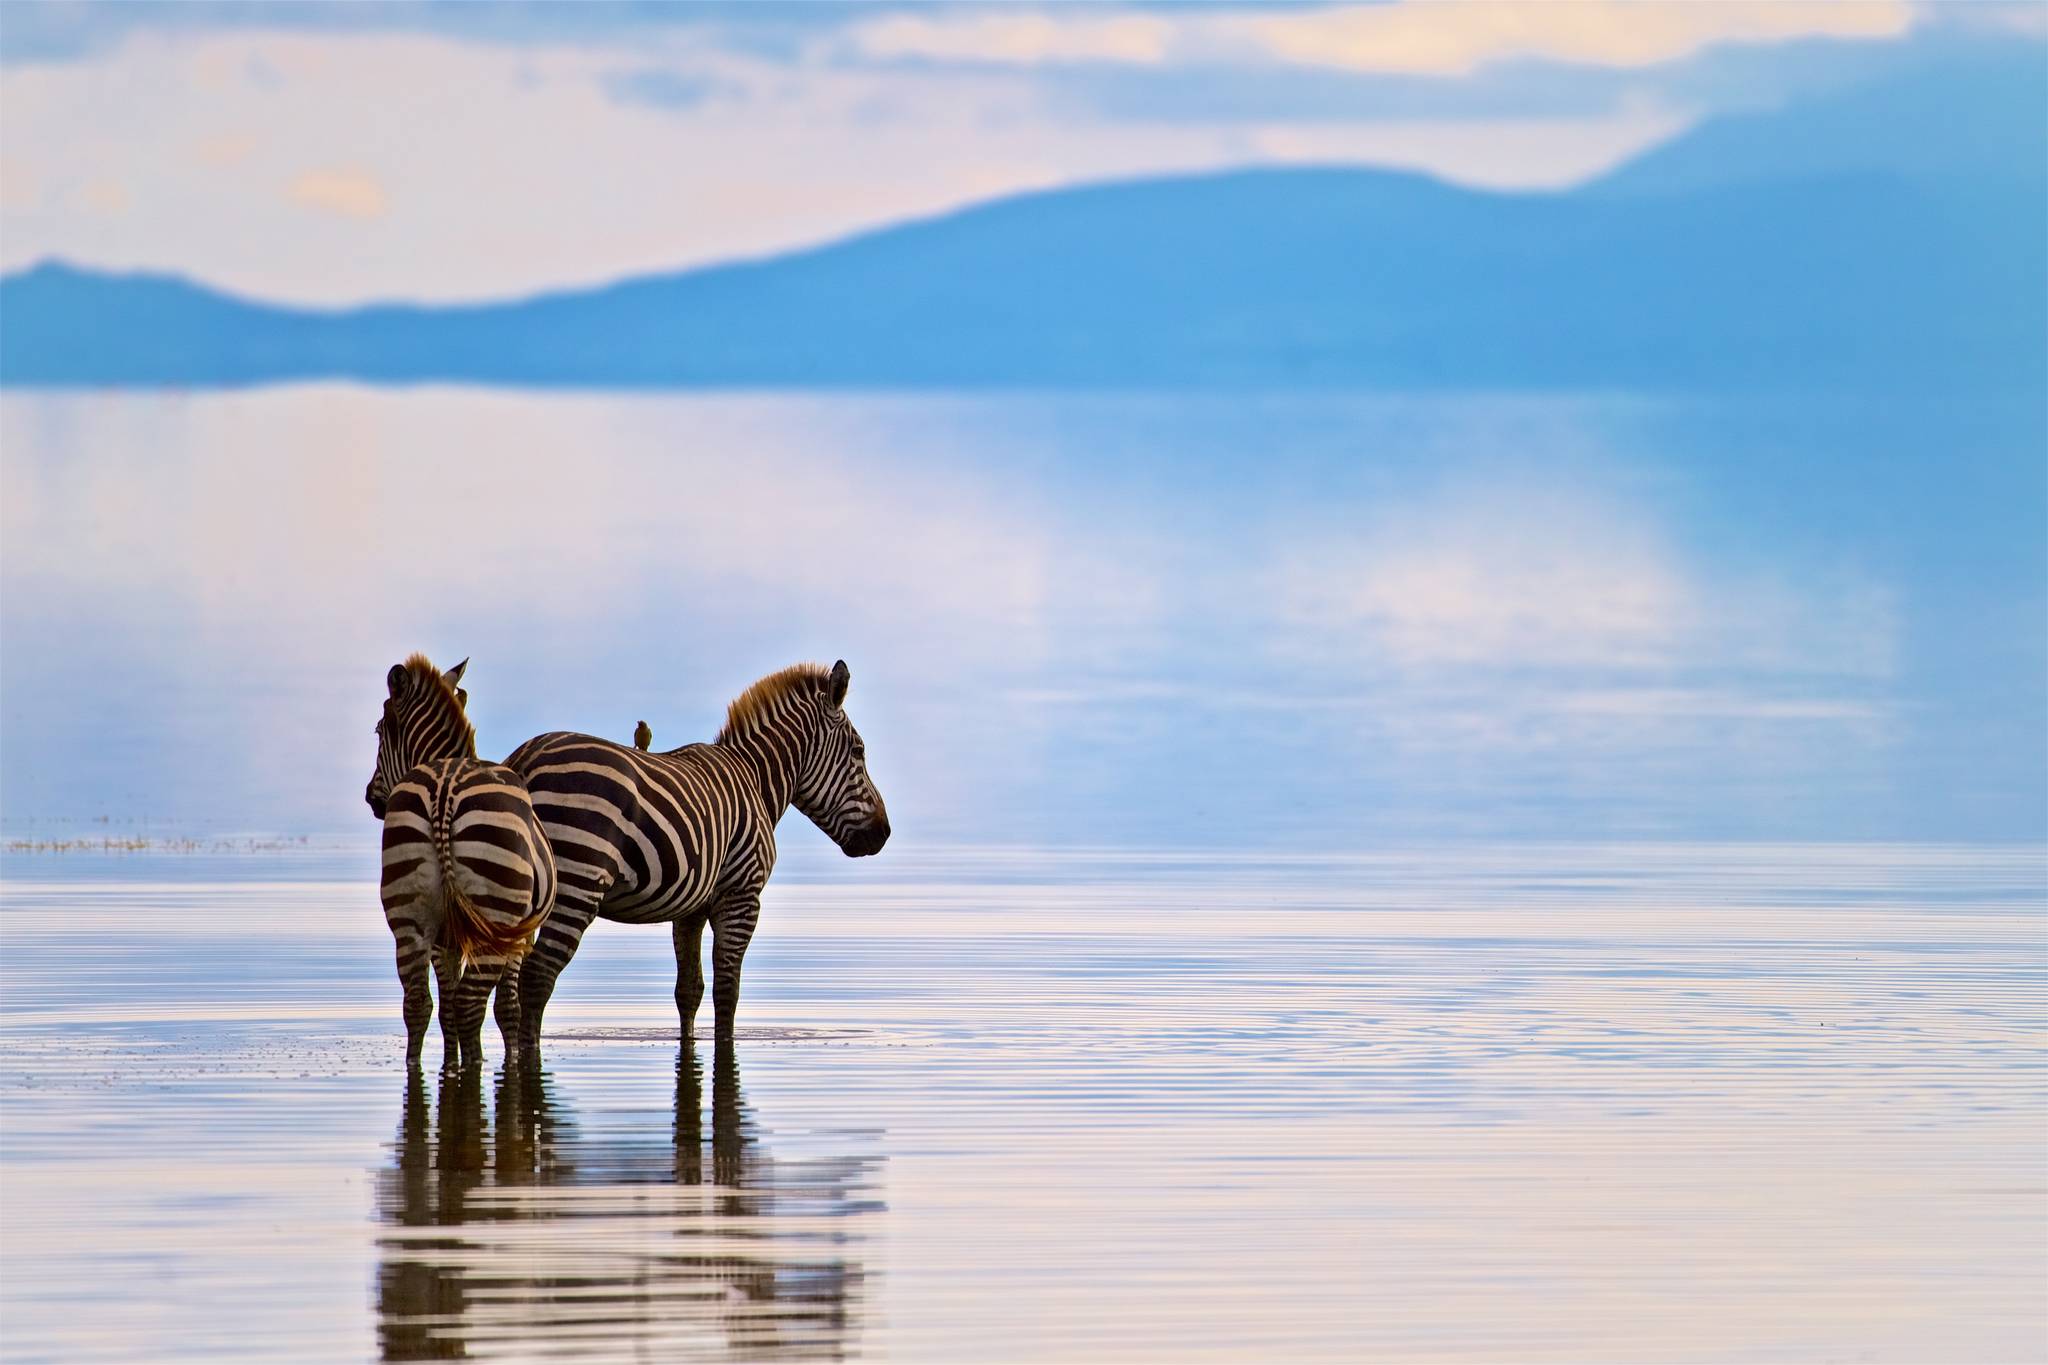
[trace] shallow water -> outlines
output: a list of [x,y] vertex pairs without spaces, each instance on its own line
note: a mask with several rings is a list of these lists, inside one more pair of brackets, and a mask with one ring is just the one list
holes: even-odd
[[784,1359],[2014,1360],[2048,1358],[2047,874],[2039,848],[1721,846],[1471,848],[1322,858],[913,851],[860,866],[795,859],[771,890],[732,1052],[677,1046],[666,933],[600,924],[562,984],[539,1077],[481,1073],[406,1079],[390,951],[359,849],[210,856],[9,855],[0,889],[4,1356],[8,1359],[541,1357]]

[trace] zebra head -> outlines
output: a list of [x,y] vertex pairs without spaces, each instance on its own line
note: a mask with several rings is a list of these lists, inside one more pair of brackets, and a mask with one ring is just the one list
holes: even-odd
[[458,686],[468,660],[442,674],[424,655],[415,654],[403,664],[393,665],[387,676],[387,699],[375,731],[379,739],[376,766],[364,796],[375,818],[384,819],[390,793],[409,770],[420,764],[454,756],[475,757],[474,731],[466,717],[467,692]]
[[801,755],[791,802],[852,858],[878,853],[889,837],[890,827],[884,802],[868,773],[864,743],[845,712],[843,704],[851,676],[844,660],[835,663],[820,695],[813,737]]

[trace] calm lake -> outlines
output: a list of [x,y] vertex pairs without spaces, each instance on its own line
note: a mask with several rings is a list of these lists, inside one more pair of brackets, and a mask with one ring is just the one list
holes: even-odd
[[[217,394],[0,394],[0,1355],[11,1361],[598,1356],[615,1359],[2048,1360],[2048,483],[2038,403],[1490,394],[555,394],[313,385]],[[799,817],[787,819],[730,1055],[678,1049],[668,934],[600,923],[561,982],[540,1077],[407,1075],[366,783],[386,669],[413,650],[460,660],[487,757],[550,728],[703,740],[753,679],[801,659],[839,659],[895,833],[882,857],[848,863]]]
[[914,849],[853,866],[798,852],[770,890],[733,1051],[678,1049],[667,933],[600,923],[563,980],[539,1077],[483,1072],[410,1081],[368,838],[286,851],[8,855],[0,888],[5,1348],[8,1360],[484,1358],[743,1359],[2026,1360],[2048,1347],[2044,863],[2040,850],[1925,846],[1508,846],[1317,857]]

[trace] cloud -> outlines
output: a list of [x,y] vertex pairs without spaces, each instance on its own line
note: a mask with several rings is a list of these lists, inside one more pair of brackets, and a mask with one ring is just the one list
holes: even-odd
[[236,166],[246,162],[258,147],[258,139],[252,135],[239,133],[222,133],[205,136],[195,141],[192,148],[193,156],[201,165],[224,168]]
[[1695,3],[1601,0],[1525,5],[1514,0],[1399,0],[1380,4],[1275,5],[1246,0],[1197,6],[862,3],[845,5],[549,4],[449,4],[442,0],[305,0],[285,6],[187,0],[175,5],[88,3],[17,5],[10,10],[0,65],[46,64],[98,57],[139,36],[197,38],[227,32],[430,35],[480,46],[649,52],[681,42],[709,41],[731,52],[812,61],[823,47],[858,53],[872,59],[1017,66],[1234,60],[1265,49],[1270,57],[1316,65],[1333,55],[1362,70],[1429,70],[1448,75],[1522,58],[1632,67],[1670,60],[1716,45],[1777,42],[1810,37],[1893,37],[1908,24],[2041,34],[2047,24],[2037,3],[1887,0],[1723,0]]
[[115,180],[96,180],[84,186],[81,192],[81,201],[91,212],[114,215],[125,214],[131,206],[132,199],[125,185]]
[[1944,27],[1997,34],[2014,34],[2037,40],[2048,38],[2048,8],[2034,0],[2025,0],[2021,3],[1995,3],[1989,0],[1968,4],[1923,4],[1923,15]]
[[848,37],[853,47],[867,57],[1016,65],[1099,62],[1149,65],[1164,62],[1183,25],[1160,16],[1125,14],[1108,16],[1068,10],[1055,13],[1002,12],[935,14],[895,14],[855,26]]
[[739,93],[735,88],[713,78],[659,67],[648,67],[609,73],[601,78],[603,88],[613,99],[625,104],[639,104],[668,109],[693,109],[716,97]]
[[1913,9],[1901,0],[1874,0],[1870,3],[1798,3],[1793,0],[1727,0],[1713,4],[1638,3],[1633,0],[1578,0],[1564,4],[1530,4],[1515,0],[1466,0],[1455,5],[1404,0],[1400,3],[1222,18],[1214,22],[1218,33],[1244,37],[1274,59],[1298,65],[1335,67],[1364,72],[1464,76],[1490,64],[1522,60],[1543,60],[1604,67],[1641,68],[1686,58],[1712,46],[1734,43],[1776,43],[1805,38],[1882,39],[1902,37],[1916,21]]
[[41,208],[43,200],[42,190],[36,170],[29,162],[11,157],[0,157],[0,213],[31,213]]
[[295,201],[315,208],[349,217],[366,219],[380,217],[386,210],[386,196],[382,185],[367,173],[356,170],[330,170],[304,173],[292,183],[290,193]]
[[1718,45],[1777,43],[1806,38],[1879,39],[1902,37],[1917,20],[1906,0],[1850,0],[1846,3],[1801,3],[1796,0],[1728,0],[1714,4],[1655,4],[1624,0],[1581,0],[1558,4],[1533,4],[1518,0],[1467,0],[1454,4],[1400,0],[1396,3],[1265,10],[1250,8],[1191,9],[1174,15],[1102,14],[1064,7],[1039,13],[951,11],[891,15],[854,24],[846,35],[852,49],[870,58],[1017,66],[1092,63],[1156,66],[1170,61],[1218,65],[1253,60],[1372,73],[1461,78],[1490,65],[1520,60],[1634,69],[1676,61]]

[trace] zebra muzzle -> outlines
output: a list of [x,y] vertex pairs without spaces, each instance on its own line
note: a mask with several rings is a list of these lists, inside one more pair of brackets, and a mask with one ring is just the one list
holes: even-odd
[[879,852],[888,840],[891,830],[885,819],[851,833],[842,846],[844,852],[851,857],[871,856]]

